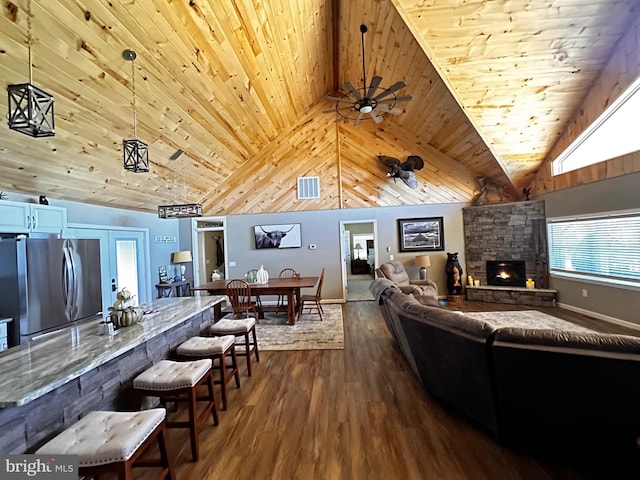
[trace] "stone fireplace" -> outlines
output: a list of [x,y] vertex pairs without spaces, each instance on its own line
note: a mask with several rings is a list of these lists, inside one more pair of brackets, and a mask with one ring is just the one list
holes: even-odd
[[526,287],[526,276],[525,261],[506,260],[500,260],[498,261],[486,261],[487,280],[487,284],[493,286],[516,287]]
[[[466,275],[481,281],[479,286],[466,286],[467,300],[542,306],[555,306],[557,291],[549,289],[549,280],[545,212],[544,201],[523,201],[470,207],[463,209]],[[535,289],[526,288],[526,282],[530,277],[535,283]]]
[[534,200],[463,208],[463,213],[466,269],[464,273],[482,281],[488,278],[488,261],[519,261],[524,263],[525,271],[517,274],[524,279],[532,278],[538,288],[548,288],[549,283],[548,272],[545,211],[544,201]]

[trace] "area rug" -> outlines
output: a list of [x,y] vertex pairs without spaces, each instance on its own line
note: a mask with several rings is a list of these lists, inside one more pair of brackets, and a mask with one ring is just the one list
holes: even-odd
[[482,320],[496,328],[510,327],[536,329],[558,329],[579,332],[595,332],[595,331],[535,310],[525,310],[521,311],[505,311],[483,312],[467,312],[463,315]]
[[323,304],[324,316],[322,322],[316,312],[304,314],[296,321],[295,325],[287,325],[287,314],[266,313],[264,318],[255,326],[260,350],[270,351],[285,350],[307,350],[344,349],[344,335],[342,311],[342,304]]

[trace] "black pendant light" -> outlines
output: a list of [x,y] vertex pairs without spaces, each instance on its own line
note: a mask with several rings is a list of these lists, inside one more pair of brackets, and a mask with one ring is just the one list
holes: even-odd
[[27,2],[28,50],[29,76],[29,83],[13,84],[7,86],[8,98],[8,128],[33,137],[49,137],[55,135],[54,124],[54,103],[53,96],[32,84],[32,67],[31,0]]
[[[181,204],[163,205],[158,206],[158,217],[162,219],[174,219],[178,218],[201,217],[202,215],[202,205],[198,203],[186,203],[186,176],[185,174],[186,168],[182,167],[183,179],[183,186],[185,203]],[[178,149],[168,158],[173,161],[178,159],[184,152],[182,149]]]
[[142,173],[149,172],[148,145],[137,139],[137,131],[135,81],[135,76],[134,61],[138,55],[132,50],[128,49],[123,51],[122,57],[126,60],[131,61],[132,69],[133,114],[134,139],[128,139],[123,141],[123,152],[124,166],[125,170],[137,173]]

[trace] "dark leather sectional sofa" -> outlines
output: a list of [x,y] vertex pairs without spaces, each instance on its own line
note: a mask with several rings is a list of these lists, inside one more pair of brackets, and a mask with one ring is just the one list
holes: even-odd
[[379,302],[385,322],[400,349],[428,392],[507,445],[554,456],[561,460],[572,459],[595,464],[600,470],[640,476],[640,451],[635,441],[640,435],[640,337],[548,329],[496,327],[489,322],[420,303],[412,296],[402,293],[389,279],[375,279],[369,289]]

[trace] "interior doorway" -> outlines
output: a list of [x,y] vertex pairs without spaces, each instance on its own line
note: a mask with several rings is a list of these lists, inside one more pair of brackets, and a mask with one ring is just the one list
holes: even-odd
[[369,293],[368,287],[375,274],[375,269],[378,265],[376,232],[377,228],[377,223],[375,219],[344,221],[340,222],[341,241],[343,295],[344,301],[360,301],[373,300],[373,296]]
[[226,279],[227,250],[225,230],[226,226],[225,217],[201,217],[192,219],[192,249],[194,253],[193,265],[194,271],[194,285],[197,286],[210,281],[214,278]]

